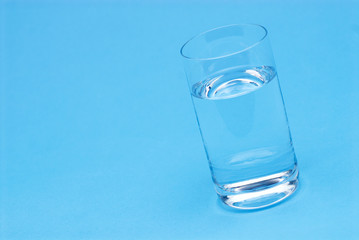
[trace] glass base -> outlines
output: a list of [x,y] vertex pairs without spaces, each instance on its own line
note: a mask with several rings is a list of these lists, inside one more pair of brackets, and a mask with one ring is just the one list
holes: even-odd
[[237,209],[250,210],[264,208],[280,202],[291,195],[297,188],[298,184],[298,171],[296,167],[292,170],[263,177],[221,186],[216,185],[216,190],[219,197],[226,205]]

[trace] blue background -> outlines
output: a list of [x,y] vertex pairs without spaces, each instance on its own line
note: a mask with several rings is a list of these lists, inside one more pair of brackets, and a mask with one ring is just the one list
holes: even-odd
[[[189,2],[95,1],[25,1],[1,1],[0,5],[1,141],[0,239],[8,240],[97,239],[339,239],[359,239],[359,93],[359,1],[193,1]],[[301,174],[301,187],[293,197],[281,204],[261,211],[249,212],[238,212],[227,209],[220,204],[215,194],[186,84],[179,48],[191,36],[214,27],[241,22],[262,24],[268,28],[284,96]]]

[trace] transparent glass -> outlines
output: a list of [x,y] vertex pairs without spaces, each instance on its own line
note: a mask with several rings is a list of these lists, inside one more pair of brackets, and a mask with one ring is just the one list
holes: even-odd
[[184,44],[181,49],[190,92],[204,146],[216,191],[220,199],[226,204],[232,207],[242,209],[254,209],[266,207],[279,202],[291,195],[296,190],[298,183],[297,161],[293,147],[285,108],[267,31],[264,27],[252,24],[239,24],[226,26],[207,31],[194,37]]

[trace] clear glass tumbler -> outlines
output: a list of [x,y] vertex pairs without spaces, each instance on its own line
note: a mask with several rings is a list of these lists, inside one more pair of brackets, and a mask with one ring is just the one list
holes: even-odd
[[224,203],[232,207],[242,209],[255,209],[264,207],[277,203],[289,196],[296,190],[298,183],[297,161],[293,147],[284,104],[271,48],[266,29],[260,25],[248,24],[236,24],[213,29],[198,35],[186,42],[181,49],[188,83],[203,143],[217,194]]

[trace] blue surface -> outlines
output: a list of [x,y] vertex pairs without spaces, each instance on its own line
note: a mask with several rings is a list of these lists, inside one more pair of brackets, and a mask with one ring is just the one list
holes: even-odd
[[[99,239],[359,239],[359,93],[359,2],[325,1],[314,3],[307,2],[263,1],[155,2],[151,3],[104,1],[25,1],[2,1],[0,7],[1,138],[1,170],[0,239],[8,240]],[[184,42],[193,35],[213,27],[242,22],[259,23],[268,28],[276,61],[300,168],[301,186],[296,195],[281,204],[265,210],[245,213],[232,211],[219,204],[213,188],[184,75],[179,49]]]

